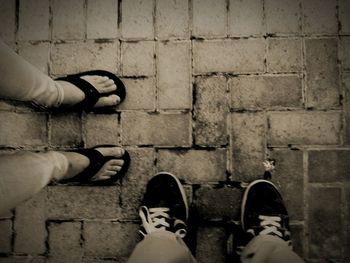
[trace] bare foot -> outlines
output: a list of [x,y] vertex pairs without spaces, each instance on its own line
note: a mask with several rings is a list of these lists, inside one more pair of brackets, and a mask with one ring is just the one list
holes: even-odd
[[[66,81],[57,80],[61,85],[63,89],[64,95],[64,99],[61,106],[72,106],[82,101],[85,97],[85,93],[74,85]],[[85,80],[95,87],[98,91],[98,92],[102,94],[111,92],[116,90],[117,87],[113,80],[107,77],[103,77],[94,75],[87,75],[80,78]],[[99,99],[94,107],[98,107],[115,106],[120,102],[120,98],[116,94],[110,95]]]
[[[103,155],[106,156],[112,156],[117,158],[112,160],[107,161],[91,180],[92,181],[97,181],[109,179],[117,174],[121,170],[124,163],[123,159],[117,159],[124,156],[125,150],[119,147],[110,147],[106,148],[103,147],[99,148],[94,149],[98,151]],[[69,163],[69,167],[67,172],[65,176],[59,179],[68,179],[73,177],[81,172],[88,167],[89,163],[89,159],[85,156],[78,153],[72,152],[60,152],[67,157]]]

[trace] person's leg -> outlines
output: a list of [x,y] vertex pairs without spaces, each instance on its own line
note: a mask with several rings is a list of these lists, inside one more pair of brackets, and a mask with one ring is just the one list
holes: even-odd
[[195,263],[196,261],[188,248],[182,240],[187,233],[188,207],[184,190],[180,182],[175,176],[168,173],[159,173],[149,181],[147,187],[140,210],[140,216],[142,220],[142,229],[140,232],[144,235],[144,239],[136,246],[127,263]]
[[39,153],[25,152],[22,152],[13,154],[0,156],[0,216],[22,202],[30,198],[37,193],[49,183],[54,178],[60,179],[67,173],[69,164],[67,158],[62,153],[56,152]]
[[275,263],[279,262],[294,263],[299,263],[304,262],[301,258],[292,251],[290,235],[289,217],[281,195],[275,185],[269,181],[265,180],[256,180],[248,186],[243,196],[241,212],[241,221],[243,230],[248,243],[243,250],[241,256],[241,262],[246,263]]
[[194,263],[196,262],[191,253],[181,238],[175,235],[174,233],[166,231],[156,232],[149,234],[137,245],[129,259],[128,263],[169,263]]
[[57,107],[63,102],[63,91],[62,87],[49,77],[41,72],[35,67],[26,61],[9,48],[9,47],[0,40],[0,97],[23,101],[32,101],[44,106],[51,107]]
[[[61,106],[68,107],[75,105],[84,100],[85,96],[84,92],[72,84],[66,81],[53,80],[48,76],[44,74],[13,51],[5,44],[0,39],[0,98],[5,98],[22,101],[33,102],[37,104],[48,108]],[[89,75],[80,77],[89,83],[101,94],[115,91],[117,87],[113,80],[102,76]],[[120,98],[116,94],[101,96],[95,105],[97,107],[115,106],[120,102]]]
[[278,263],[282,262],[287,263],[300,263],[304,262],[291,248],[284,240],[278,237],[269,235],[262,235],[254,238],[250,241],[243,251],[241,257],[241,263]]
[[[0,156],[0,216],[12,209],[22,202],[30,198],[41,190],[52,180],[58,181],[74,177],[88,167],[90,163],[89,159],[84,155],[74,152],[61,152],[51,151],[45,153],[23,152]],[[101,147],[95,149],[104,156],[108,156],[115,157],[104,164],[92,179],[96,181],[109,180],[112,176],[116,176],[124,164],[123,160],[119,159],[124,155],[125,151],[119,147]]]

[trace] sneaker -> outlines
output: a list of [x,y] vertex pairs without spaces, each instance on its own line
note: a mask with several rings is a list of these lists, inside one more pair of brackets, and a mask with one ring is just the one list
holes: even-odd
[[142,221],[142,230],[139,232],[144,236],[153,232],[160,231],[169,231],[174,233],[182,238],[186,237],[187,231],[188,211],[189,211],[186,197],[184,189],[178,178],[169,173],[161,172],[154,176],[148,183],[139,212],[140,217]]
[[272,235],[280,238],[287,242],[290,247],[291,245],[289,219],[285,205],[281,195],[275,185],[269,181],[265,180],[257,180],[250,183],[244,194],[242,202],[241,213],[241,222],[243,230],[249,236],[250,234],[250,241],[254,236],[261,235]]

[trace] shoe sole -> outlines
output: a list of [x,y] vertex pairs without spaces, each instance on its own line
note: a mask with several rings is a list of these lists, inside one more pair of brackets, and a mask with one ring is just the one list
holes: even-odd
[[256,180],[249,184],[247,188],[244,193],[241,206],[241,225],[243,230],[245,230],[244,221],[243,217],[244,219],[245,206],[247,199],[248,194],[251,187],[257,184],[262,182],[267,183],[273,186],[278,192],[278,188],[271,182],[267,180],[261,179],[257,180]]
[[155,175],[155,176],[159,175],[164,174],[171,176],[176,182],[179,188],[185,205],[186,211],[186,221],[188,220],[189,208],[187,201],[187,199],[184,188],[182,184],[178,178],[174,175],[168,172],[160,172]]

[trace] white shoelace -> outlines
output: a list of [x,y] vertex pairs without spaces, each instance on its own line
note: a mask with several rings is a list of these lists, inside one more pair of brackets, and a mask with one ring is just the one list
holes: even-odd
[[[139,211],[139,214],[142,221],[143,228],[144,228],[146,233],[140,230],[140,233],[144,236],[151,233],[158,231],[162,231],[166,230],[170,228],[170,224],[167,221],[167,219],[170,219],[169,213],[170,209],[165,207],[152,208],[148,209],[146,206],[142,206]],[[184,229],[179,229],[174,233],[178,236],[182,238],[186,235],[187,231]]]
[[[278,229],[281,229],[281,224],[280,222],[282,221],[281,217],[277,216],[269,216],[259,215],[259,219],[261,220],[260,224],[264,229],[259,232],[259,235],[276,235],[281,238],[283,239],[283,235],[281,231]],[[240,256],[245,246],[237,246],[236,249],[236,253]],[[249,229],[246,231],[254,236],[256,236],[255,232],[253,229]],[[288,246],[292,246],[292,242],[289,240],[290,241],[286,241],[288,245]],[[290,232],[286,231],[287,235]]]
[[281,223],[280,225],[281,219],[281,217],[275,216],[269,216],[259,215],[259,219],[262,220],[260,224],[264,229],[258,234],[261,235],[266,235],[273,234],[283,238],[283,233],[278,230],[281,229]]

